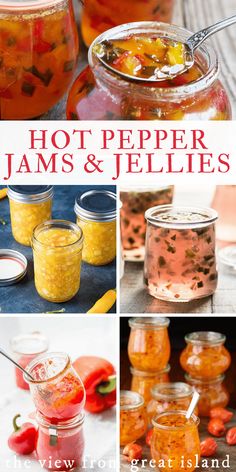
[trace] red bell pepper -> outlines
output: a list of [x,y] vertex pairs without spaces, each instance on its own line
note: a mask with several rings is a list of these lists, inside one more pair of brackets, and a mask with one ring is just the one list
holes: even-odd
[[35,450],[37,437],[37,429],[32,423],[28,422],[23,424],[19,427],[17,424],[17,419],[22,415],[16,415],[13,420],[14,431],[11,435],[8,440],[8,444],[9,448],[18,454],[26,455],[31,453]]
[[81,356],[75,361],[73,365],[80,377],[84,385],[86,392],[86,400],[85,409],[91,413],[99,413],[113,407],[116,403],[116,378],[114,366],[108,361],[102,358],[91,356]]

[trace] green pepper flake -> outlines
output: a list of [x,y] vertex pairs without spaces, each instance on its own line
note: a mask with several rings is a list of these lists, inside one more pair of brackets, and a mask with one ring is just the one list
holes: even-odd
[[156,12],[157,14],[160,9],[160,3],[158,2],[155,8],[152,10],[152,14],[154,14],[155,16]]
[[138,233],[141,227],[141,225],[138,226],[133,228],[133,231],[136,235]]
[[88,82],[89,83],[85,82],[78,91],[77,94],[79,94],[85,91],[87,95],[94,89],[94,85],[93,84]]
[[6,225],[6,221],[4,219],[0,218],[0,223],[5,226]]
[[185,256],[189,258],[193,258],[197,255],[190,249],[186,249],[185,252]]
[[202,288],[204,284],[203,283],[202,281],[201,281],[197,283],[198,288]]
[[70,120],[78,120],[78,116],[77,113],[73,112],[70,112]]
[[155,237],[154,239],[156,243],[159,243],[160,242],[160,238],[159,237]]
[[176,253],[176,249],[175,246],[174,246],[170,244],[169,245],[167,248],[167,251],[173,254]]
[[16,39],[13,37],[9,37],[7,40],[7,46],[9,46],[10,47],[15,45],[16,43]]
[[65,72],[69,72],[73,70],[74,66],[74,60],[70,60],[72,61],[66,61],[64,64],[63,71]]
[[213,281],[217,279],[217,274],[214,273],[209,276],[209,281]]
[[173,235],[170,239],[174,241],[176,240],[176,235],[177,234]]
[[53,76],[52,70],[48,69],[43,73],[41,72],[33,65],[33,66],[29,68],[25,68],[25,72],[29,72],[36,77],[46,86],[48,86],[50,83]]
[[27,96],[32,97],[34,93],[36,87],[32,84],[28,82],[23,82],[21,89],[22,93]]
[[209,245],[212,241],[212,240],[210,236],[206,238],[206,241]]
[[211,255],[204,256],[204,260],[207,262],[211,260],[214,256],[215,255],[209,254]]
[[164,267],[166,265],[166,261],[164,257],[163,256],[159,256],[158,261],[158,263],[160,267]]
[[128,241],[130,244],[134,244],[135,240],[131,237],[130,238],[129,236]]

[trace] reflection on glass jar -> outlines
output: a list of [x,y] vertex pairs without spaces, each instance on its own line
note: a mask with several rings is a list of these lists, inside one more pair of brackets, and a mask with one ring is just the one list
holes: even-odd
[[75,202],[75,212],[77,216],[77,224],[83,229],[84,241],[82,256],[83,261],[96,266],[105,265],[113,261],[116,255],[116,197],[115,193],[103,189],[99,190],[90,190],[78,195]]
[[144,400],[142,396],[135,392],[127,391],[121,391],[120,394],[120,445],[123,446],[140,438],[144,435],[147,429],[147,420],[146,413],[144,405]]
[[173,186],[167,186],[163,187],[148,188],[147,187],[137,188],[121,189],[120,196],[122,202],[122,206],[120,214],[121,222],[121,229],[122,243],[125,259],[131,261],[143,261],[145,252],[145,239],[146,229],[145,212],[150,208],[154,206],[168,204],[172,203],[173,193]]
[[73,367],[70,358],[66,353],[49,353],[41,355],[32,361],[27,367],[27,371],[28,375],[24,373],[24,380],[29,383],[30,390],[35,407],[44,417],[52,422],[65,421],[75,417],[80,413],[85,403],[85,392],[83,384],[79,376]]
[[45,299],[52,302],[64,302],[74,297],[78,291],[80,286],[80,279],[83,239],[83,234],[81,229],[75,224],[62,220],[50,220],[36,227],[33,234],[33,239],[32,243],[34,259],[34,264],[35,286],[40,296]]
[[[132,54],[129,40],[137,37],[157,38],[163,35],[183,43],[192,33],[176,26],[145,22],[127,24],[116,27],[99,36],[90,48],[89,53],[89,66],[83,70],[74,83],[69,94],[67,106],[67,119],[72,120],[187,120],[224,120],[231,119],[231,107],[225,90],[218,78],[219,68],[218,59],[215,51],[208,45],[204,45],[195,52],[195,65],[187,72],[171,80],[159,82],[153,82],[149,84],[145,81],[141,83],[136,81],[122,78],[117,70],[117,63]],[[109,60],[109,65],[117,59],[116,68],[112,71],[102,64],[99,57],[100,44],[103,41],[109,50],[105,53]],[[122,47],[117,46],[121,38]],[[120,56],[125,47],[124,56]],[[141,60],[138,67],[142,67]],[[156,51],[151,51],[152,55]],[[116,39],[116,45],[113,44]]]
[[[72,420],[60,422],[55,427],[49,422],[39,413],[37,413],[38,433],[36,447],[36,453],[37,459],[43,463],[43,467],[48,470],[55,471],[73,470],[78,467],[81,466],[84,452],[84,436],[83,431],[84,415],[81,414]],[[67,465],[65,467],[65,460]]]
[[0,27],[1,31],[0,46],[1,67],[0,84],[0,119],[27,119],[36,117],[46,112],[59,101],[67,90],[73,77],[76,65],[78,52],[78,35],[71,0],[43,0],[39,2],[32,0],[21,1],[17,0],[0,1]]
[[231,243],[236,242],[236,214],[235,210],[236,192],[236,185],[217,185],[215,191],[214,197],[211,206],[218,212],[219,218],[216,225],[216,238],[221,242]]
[[132,367],[130,369],[132,375],[131,386],[131,390],[136,392],[140,394],[144,399],[146,406],[151,398],[151,390],[154,385],[161,383],[165,383],[169,382],[169,377],[170,365],[168,364],[165,368],[159,371],[155,372],[149,372],[138,370]]
[[200,395],[200,398],[198,402],[198,412],[200,417],[208,417],[212,408],[219,407],[225,407],[228,405],[230,397],[229,393],[224,383],[224,375],[220,375],[217,377],[212,379],[208,379],[192,378],[189,374],[185,374],[186,381],[197,390]]
[[38,185],[32,186],[28,185],[26,186],[8,186],[8,195],[10,207],[11,224],[13,236],[18,243],[28,246],[31,245],[32,236],[34,228],[45,221],[49,220],[51,218],[53,191],[53,186],[42,186]]
[[[10,342],[11,349],[15,360],[19,365],[25,369],[29,363],[39,355],[47,351],[48,349],[49,343],[46,337],[36,331],[35,333],[15,336]],[[16,386],[24,390],[29,390],[29,384],[25,381],[23,377],[23,373],[20,369],[16,367],[15,372]]]
[[[193,395],[194,389],[190,385],[180,382],[175,382],[173,383],[165,383],[153,386],[151,390],[151,398],[147,406],[147,412],[148,420],[149,424],[152,424],[152,421],[155,416],[170,410],[187,410],[190,404]],[[195,410],[195,414],[199,413],[198,412],[197,407]]]
[[216,290],[217,282],[217,276],[215,252],[215,221],[217,218],[217,214],[214,210],[203,208],[177,207],[170,205],[164,205],[159,207],[155,207],[148,210],[145,215],[147,221],[146,248],[144,270],[145,283],[147,287],[149,294],[159,299],[175,302],[187,302],[191,300],[205,297],[211,295]]
[[151,317],[139,317],[129,319],[129,325],[131,328],[128,345],[128,353],[130,361],[133,367],[139,370],[150,372],[154,372],[162,370],[167,366],[170,356],[170,342],[168,334],[169,319],[165,318]]
[[88,47],[98,35],[115,26],[132,21],[135,22],[143,20],[144,21],[149,21],[170,22],[172,18],[174,0],[146,0],[145,2],[142,0],[131,0],[127,3],[125,0],[121,0],[118,2],[115,0],[106,0],[102,2],[98,0],[84,0],[82,15],[82,24],[81,24],[83,40]]
[[161,470],[168,472],[191,472],[195,470],[196,465],[200,458],[200,442],[198,430],[199,420],[195,415],[192,415],[190,419],[186,419],[184,411],[177,411],[173,412],[167,412],[157,416],[153,421],[154,428],[151,443],[151,457],[155,460],[157,465],[161,463]]

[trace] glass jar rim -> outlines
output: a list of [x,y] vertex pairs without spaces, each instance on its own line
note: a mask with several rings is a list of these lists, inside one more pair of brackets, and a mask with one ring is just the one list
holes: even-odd
[[[23,374],[24,380],[31,385],[38,385],[46,383],[50,381],[53,381],[63,374],[67,370],[71,363],[71,360],[68,354],[64,352],[48,352],[38,356],[30,362],[26,368],[26,373]],[[51,358],[64,358],[65,361],[63,367],[55,374],[50,377],[47,378],[42,380],[34,380],[27,374],[31,374],[33,369],[41,362]]]
[[119,88],[122,84],[123,91],[127,84],[137,96],[141,92],[142,96],[147,98],[151,95],[153,101],[155,97],[158,101],[167,99],[183,97],[187,98],[190,95],[207,88],[217,79],[219,72],[219,67],[218,58],[215,50],[208,42],[198,48],[198,52],[194,55],[204,55],[208,62],[207,71],[199,79],[194,82],[180,86],[168,87],[147,87],[133,81],[123,79],[118,75],[117,71],[113,73],[109,71],[101,64],[99,60],[93,52],[94,46],[103,41],[114,39],[114,35],[118,38],[123,38],[131,34],[144,33],[157,34],[158,29],[163,36],[168,37],[168,32],[170,38],[184,42],[194,33],[185,28],[160,22],[144,21],[142,22],[133,22],[117,26],[106,31],[97,37],[90,46],[88,54],[88,61],[91,68],[94,69],[95,74],[99,77],[99,70],[95,67],[98,63],[102,68],[105,80],[113,87]]
[[[49,342],[47,338],[42,334],[38,332],[33,333],[23,334],[22,334],[15,336],[11,339],[10,344],[12,351],[16,354],[18,354],[26,356],[30,356],[34,354],[38,355],[42,354],[46,351],[47,351],[49,346]],[[31,340],[36,342],[38,341],[40,346],[40,343],[42,347],[35,352],[35,350],[28,351],[24,348],[20,349],[20,344],[26,342],[30,341]]]
[[[214,209],[206,207],[176,206],[178,205],[169,204],[167,205],[162,205],[153,207],[148,209],[145,213],[145,219],[150,223],[159,227],[168,228],[178,229],[195,228],[201,228],[207,226],[216,221],[218,217],[218,213]],[[190,212],[204,215],[207,219],[196,221],[187,221],[183,222],[179,221],[168,221],[162,220],[158,218],[158,214],[168,213],[174,210],[180,212],[187,213],[185,212],[191,213]]]
[[214,346],[224,344],[226,340],[226,336],[220,333],[211,331],[200,331],[196,332],[190,333],[185,336],[185,340],[187,344],[188,343],[195,345]]
[[187,382],[190,382],[194,384],[195,385],[213,385],[217,383],[221,383],[224,381],[225,377],[225,375],[223,374],[221,374],[213,378],[209,378],[205,379],[191,376],[190,374],[186,373],[185,374],[185,378]]
[[85,418],[85,414],[81,413],[75,417],[71,419],[65,421],[61,421],[58,423],[54,424],[50,421],[38,411],[37,410],[36,416],[36,420],[39,425],[46,428],[55,428],[58,430],[68,430],[82,426],[84,423]]
[[[54,193],[54,188],[50,185],[36,185],[32,186],[26,185],[22,186],[16,185],[8,185],[8,198],[14,201],[21,203],[29,204],[38,203],[42,203],[52,198]],[[26,188],[30,189],[30,193],[26,193]]]
[[11,11],[11,9],[14,13],[20,10],[35,10],[40,9],[44,7],[50,8],[51,7],[61,3],[64,3],[65,0],[0,0],[0,10],[7,11]]
[[143,371],[135,368],[131,366],[130,367],[130,371],[132,375],[134,375],[142,377],[155,377],[159,375],[166,374],[164,373],[169,373],[171,368],[170,364],[166,364],[168,365],[164,368],[158,371],[151,372],[147,371]]
[[197,416],[193,413],[190,418],[194,421],[193,422],[193,424],[182,425],[180,426],[173,426],[159,424],[158,421],[161,418],[165,416],[170,416],[174,415],[181,416],[185,417],[187,411],[183,410],[172,410],[174,411],[169,411],[163,412],[152,419],[152,423],[154,427],[165,430],[177,431],[178,430],[185,430],[187,425],[187,427],[192,427],[194,423],[197,428],[199,426],[200,422],[200,420],[198,416]]
[[159,330],[169,326],[170,322],[169,318],[163,317],[133,317],[135,318],[130,318],[128,321],[130,327],[133,328],[143,329],[150,330],[150,329],[155,330]]
[[[83,234],[83,232],[80,226],[72,222],[65,220],[53,219],[55,220],[49,220],[42,223],[37,226],[36,227],[33,232],[32,240],[32,244],[36,243],[46,248],[53,248],[54,250],[71,247],[76,245],[78,244],[82,244],[84,239]],[[72,243],[62,246],[50,246],[49,244],[42,242],[37,239],[38,233],[39,235],[41,231],[46,231],[50,229],[54,227],[62,229],[72,229],[77,235],[79,232],[78,239]]]
[[151,389],[151,393],[154,398],[158,400],[172,400],[184,398],[188,397],[193,395],[194,390],[192,386],[187,384],[183,382],[170,382],[168,383],[162,383],[154,385]]
[[[134,410],[139,408],[144,405],[144,398],[138,393],[133,391],[127,390],[121,390],[120,393],[120,409],[121,411],[128,410]],[[125,401],[125,398],[128,403],[126,404],[121,404],[122,400]]]

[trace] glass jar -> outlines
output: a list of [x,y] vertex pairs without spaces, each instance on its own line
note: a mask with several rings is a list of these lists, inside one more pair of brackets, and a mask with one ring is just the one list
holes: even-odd
[[224,383],[225,375],[220,375],[217,377],[212,379],[208,379],[192,378],[189,374],[185,374],[186,381],[197,390],[200,395],[198,403],[198,412],[200,417],[210,417],[210,410],[216,407],[222,407],[224,408],[228,405],[230,397],[229,393]]
[[217,285],[217,275],[215,249],[215,222],[218,214],[213,210],[205,208],[176,207],[169,204],[149,209],[145,215],[147,221],[146,248],[144,268],[144,278],[149,294],[158,299],[174,302],[186,302],[211,295],[215,292]]
[[234,202],[236,201],[236,185],[217,185],[215,191],[214,197],[211,206],[218,212],[219,216],[216,226],[216,237],[220,242],[227,243],[236,243],[236,217],[235,206]]
[[[148,420],[149,424],[152,424],[152,420],[155,416],[170,410],[187,410],[191,402],[194,391],[193,387],[185,383],[180,382],[161,383],[153,386],[151,390],[151,398],[147,406],[147,412]],[[196,415],[198,411],[196,407],[195,411]]]
[[116,254],[116,195],[112,192],[105,190],[90,190],[81,194],[76,198],[75,205],[75,212],[77,216],[77,224],[82,228],[84,237],[84,243],[82,255],[83,261],[96,266],[109,264],[115,258]]
[[169,377],[170,365],[168,364],[165,368],[159,371],[152,373],[135,369],[131,366],[130,369],[132,375],[131,386],[131,391],[134,391],[140,394],[144,399],[146,406],[151,398],[151,390],[154,385],[161,383],[165,383],[169,382]]
[[129,325],[131,328],[128,345],[128,354],[130,362],[135,369],[142,370],[148,372],[154,372],[162,370],[167,366],[170,356],[170,342],[168,334],[169,318],[149,317],[129,318]]
[[53,425],[49,422],[38,412],[36,418],[38,425],[38,431],[36,447],[36,456],[38,461],[41,461],[41,463],[45,469],[53,471],[58,471],[73,470],[82,464],[84,449],[84,436],[83,432],[84,414],[81,414],[72,420],[60,422],[56,425]]
[[215,332],[201,331],[187,334],[185,338],[187,345],[181,354],[180,359],[181,367],[189,374],[194,377],[197,377],[203,379],[215,378],[223,373],[229,368],[231,361],[231,355],[225,347],[224,345],[226,338],[223,334]]
[[[15,360],[21,367],[25,369],[28,364],[39,355],[44,353],[48,350],[49,344],[48,339],[40,333],[36,332],[31,334],[19,335],[12,338],[10,342],[11,349]],[[16,386],[24,390],[29,390],[29,384],[25,381],[23,377],[23,373],[20,369],[16,367],[15,372]]]
[[173,186],[164,186],[162,187],[149,187],[122,189],[121,187],[120,196],[122,203],[120,215],[122,243],[124,255],[125,259],[131,261],[143,261],[145,253],[145,241],[146,227],[145,212],[150,208],[154,206],[172,203],[173,193]]
[[[153,38],[163,36],[174,39],[179,42],[183,42],[193,33],[176,26],[151,22],[140,22],[127,24],[116,27],[99,36],[91,46],[89,52],[89,66],[83,70],[74,83],[69,94],[67,106],[67,119],[72,120],[187,120],[224,120],[231,119],[231,107],[225,89],[218,79],[219,67],[217,55],[209,44],[199,47],[195,54],[195,64],[194,69],[170,81],[149,84],[145,82],[140,83],[132,80],[122,78],[116,70],[112,72],[103,65],[96,54],[96,46],[103,41],[108,41],[108,45],[114,38],[126,38],[134,35],[145,35]],[[192,74],[196,69],[199,71],[197,80],[192,78]]]
[[78,35],[71,0],[0,0],[0,22],[1,36],[0,40],[1,58],[0,93],[0,107],[1,113],[0,118],[5,120],[34,118],[46,112],[57,103],[68,89],[75,70],[78,52]]
[[32,186],[29,185],[25,186],[8,186],[8,195],[10,207],[11,225],[13,237],[19,243],[27,246],[31,245],[33,231],[36,226],[51,218],[53,191],[53,187],[44,185],[45,186],[38,185]]
[[82,15],[81,26],[83,39],[86,45],[90,46],[94,39],[103,32],[115,26],[133,21],[150,21],[171,22],[174,4],[174,0],[148,0],[144,2],[143,0],[131,0],[127,3],[125,0],[121,0],[118,2],[115,0],[109,0],[101,2],[98,0],[85,0]]
[[153,425],[154,427],[151,442],[151,458],[156,461],[156,465],[161,464],[161,470],[168,472],[177,472],[181,471],[186,472],[190,472],[194,471],[198,464],[200,457],[200,442],[198,430],[199,422],[199,418],[194,415],[192,415],[190,419],[186,419],[184,411],[177,411],[173,412],[166,412],[159,415],[153,420]]
[[144,400],[142,396],[135,392],[127,391],[121,391],[120,394],[120,445],[124,446],[131,442],[135,441],[140,438],[144,435],[147,429],[147,420],[146,413],[144,405]]
[[85,403],[85,391],[84,386],[79,376],[73,367],[69,356],[65,353],[60,352],[52,353],[50,352],[37,357],[27,367],[27,374],[24,374],[24,380],[29,383],[31,395],[35,406],[39,413],[51,422],[66,421],[75,417],[80,414]]
[[80,278],[83,242],[83,234],[81,228],[70,222],[62,220],[50,220],[36,227],[34,231],[32,243],[34,259],[34,268],[35,284],[37,291],[41,297],[49,301],[58,303],[68,301],[76,295],[80,287]]

